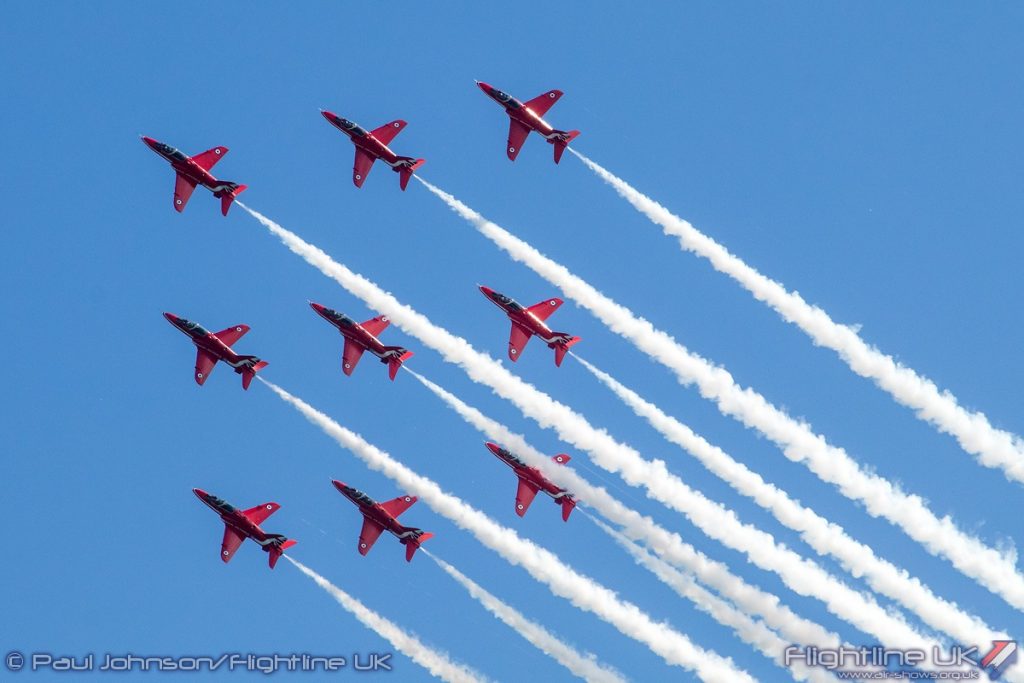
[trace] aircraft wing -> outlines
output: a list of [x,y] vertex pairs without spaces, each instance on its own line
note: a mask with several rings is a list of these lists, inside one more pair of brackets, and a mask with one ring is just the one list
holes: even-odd
[[533,334],[520,324],[513,322],[512,324],[508,351],[509,357],[512,361],[516,361],[521,354],[525,346]]
[[361,327],[362,327],[373,336],[377,337],[389,326],[390,322],[387,316],[381,315],[361,323]]
[[230,561],[237,550],[245,539],[243,535],[228,525],[225,525],[225,530],[222,544],[221,555],[222,561],[226,563]]
[[405,495],[396,498],[386,502],[380,503],[381,507],[392,516],[396,518],[418,501],[416,497]]
[[219,340],[228,346],[232,346],[251,329],[248,325],[240,324],[215,333],[214,334]]
[[530,128],[516,120],[510,118],[510,126],[507,147],[507,154],[509,159],[514,161],[526,139],[530,131]]
[[353,182],[357,187],[361,187],[367,176],[375,160],[375,158],[357,147],[355,153],[355,158],[353,172]]
[[183,211],[191,196],[196,187],[196,184],[181,174],[177,174],[176,178],[174,194],[174,208],[179,212]]
[[273,502],[269,502],[243,511],[243,515],[256,525],[262,524],[265,520],[280,508],[279,504]]
[[343,371],[345,375],[351,375],[366,348],[345,337],[343,353]]
[[199,385],[203,385],[217,362],[217,360],[213,355],[202,349],[198,349],[195,368],[195,380]]
[[537,318],[542,321],[546,320],[553,313],[564,303],[562,299],[553,296],[553,298],[540,302],[526,309]]
[[526,479],[520,477],[518,481],[518,487],[516,497],[516,514],[521,517],[524,516],[534,499],[540,488],[530,482]]
[[364,556],[368,553],[383,531],[384,527],[368,518],[364,516],[364,520],[360,534],[359,541],[359,553]]
[[192,160],[201,167],[206,170],[210,170],[228,152],[228,148],[222,146],[218,146],[194,156]]
[[398,133],[402,131],[407,124],[404,120],[396,120],[385,124],[371,131],[372,135],[379,140],[382,144],[387,145],[396,137]]
[[558,101],[563,94],[561,90],[551,90],[524,103],[524,105],[532,111],[539,117],[543,117],[546,112]]

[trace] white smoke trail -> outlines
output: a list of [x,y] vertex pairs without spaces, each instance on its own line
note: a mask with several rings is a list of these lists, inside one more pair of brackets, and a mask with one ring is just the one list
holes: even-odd
[[1009,480],[1024,482],[1024,438],[994,427],[983,413],[963,408],[952,393],[940,390],[932,381],[862,340],[854,328],[834,322],[824,310],[808,303],[796,292],[790,292],[782,284],[763,275],[715,241],[580,153],[569,149],[589,168],[639,211],[662,228],[666,235],[677,237],[682,248],[704,258],[717,270],[731,277],[757,299],[766,303],[785,320],[798,326],[818,345],[833,349],[857,375],[871,379],[899,403],[914,410],[918,418],[955,438],[964,450],[976,456],[976,460],[986,467],[1002,469]]
[[1018,609],[1024,609],[1024,577],[1016,569],[1016,553],[1011,550],[999,551],[959,529],[949,516],[940,518],[931,511],[920,496],[908,493],[879,475],[866,471],[842,449],[831,445],[806,423],[795,420],[752,389],[740,387],[726,370],[689,351],[672,337],[598,291],[590,284],[448,194],[417,177],[431,192],[517,261],[521,262],[560,289],[564,294],[592,312],[612,330],[673,371],[682,385],[697,384],[701,395],[716,403],[720,411],[757,430],[778,445],[788,459],[804,464],[821,479],[835,485],[844,496],[862,502],[870,515],[887,519],[925,547],[932,554],[946,558],[959,570]]
[[506,370],[489,356],[476,351],[466,340],[451,334],[363,277],[334,261],[325,253],[269,219],[247,207],[243,207],[295,252],[372,307],[388,314],[392,322],[441,354],[446,360],[462,367],[470,378],[488,386],[542,426],[556,429],[561,439],[589,452],[596,464],[623,477],[631,485],[644,487],[649,496],[683,513],[707,534],[725,545],[745,553],[754,564],[779,575],[790,589],[801,595],[810,595],[822,601],[830,611],[863,631],[894,647],[926,647],[929,643],[897,614],[890,614],[868,595],[853,590],[811,561],[776,543],[769,534],[739,521],[734,512],[694,491],[679,478],[669,473],[663,461],[646,461],[632,448],[618,442],[604,431],[595,428],[581,416]]
[[492,614],[529,642],[577,676],[585,680],[598,683],[620,683],[626,680],[620,673],[598,661],[596,656],[591,653],[582,653],[489,592],[460,572],[453,566],[424,549],[424,551],[435,563],[464,588]]
[[635,605],[621,599],[612,591],[570,568],[565,562],[549,551],[519,537],[514,530],[500,525],[456,496],[446,493],[434,481],[417,474],[365,440],[357,434],[343,427],[324,414],[272,383],[257,376],[267,386],[311,422],[373,469],[389,477],[403,489],[416,495],[436,512],[472,534],[483,544],[498,553],[511,564],[521,566],[537,580],[548,586],[552,593],[568,600],[578,608],[592,613],[616,628],[625,635],[645,645],[667,663],[693,671],[704,681],[753,681],[749,674],[735,666],[732,660],[700,647],[665,623],[657,623]]
[[[780,638],[778,634],[763,623],[750,617],[723,600],[715,596],[697,584],[691,576],[682,573],[634,543],[622,534],[595,518],[588,516],[591,520],[631,555],[636,563],[650,571],[679,595],[693,602],[717,621],[732,628],[742,640],[755,648],[778,665],[785,668],[784,651],[791,643]],[[790,671],[791,675],[798,680],[807,680],[819,683],[834,682],[835,677],[821,668],[807,668],[802,662],[793,666]]]
[[800,533],[805,542],[822,555],[833,555],[853,576],[862,576],[875,591],[895,600],[920,616],[925,623],[963,643],[986,643],[992,640],[1010,638],[1004,634],[998,633],[975,616],[965,613],[956,605],[940,598],[918,579],[876,555],[870,547],[851,538],[841,526],[830,522],[794,500],[784,491],[766,482],[758,475],[672,417],[581,357],[574,354],[577,360],[611,390],[639,416],[646,420],[669,441],[683,448],[736,490],[770,512],[784,525]]
[[386,640],[396,649],[430,672],[434,677],[454,683],[470,683],[487,680],[484,676],[465,666],[452,661],[447,654],[431,648],[389,620],[376,613],[317,573],[288,555],[283,556],[329,594],[341,605],[364,625]]
[[625,506],[601,487],[594,486],[567,467],[553,466],[547,457],[530,445],[522,435],[513,432],[504,425],[490,418],[438,385],[412,370],[404,368],[467,422],[487,437],[500,443],[544,473],[552,482],[579,497],[582,503],[601,513],[605,518],[619,525],[628,538],[641,541],[665,560],[688,571],[732,601],[747,613],[761,616],[768,625],[779,632],[788,642],[834,649],[840,645],[839,637],[820,626],[795,614],[776,597],[746,582],[731,572],[725,564],[711,559],[683,541],[679,534],[668,531],[649,518]]

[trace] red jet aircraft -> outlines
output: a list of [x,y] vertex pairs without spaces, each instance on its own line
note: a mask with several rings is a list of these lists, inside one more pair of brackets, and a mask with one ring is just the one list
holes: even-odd
[[297,541],[289,539],[280,534],[272,534],[264,532],[259,525],[280,508],[280,504],[269,502],[243,511],[236,508],[225,501],[196,487],[193,491],[199,499],[218,514],[225,523],[225,528],[221,551],[221,560],[226,563],[230,561],[239,547],[246,538],[254,540],[269,554],[269,565],[272,570],[285,550],[295,545]]
[[506,312],[512,323],[509,345],[509,357],[513,362],[517,360],[526,344],[532,336],[536,335],[555,351],[555,365],[560,366],[569,348],[581,340],[579,336],[572,336],[563,332],[554,332],[543,322],[562,305],[563,300],[555,297],[526,308],[514,300],[487,287],[478,285],[482,293],[497,306]]
[[314,311],[337,328],[344,337],[343,359],[342,366],[345,375],[351,375],[360,359],[364,351],[368,350],[379,358],[381,362],[388,365],[389,377],[393,381],[402,363],[415,354],[399,346],[385,346],[376,338],[391,323],[386,316],[379,316],[358,324],[352,319],[343,314],[314,302],[309,302]]
[[211,333],[200,325],[165,311],[164,316],[171,324],[190,337],[198,349],[195,368],[195,381],[202,386],[217,362],[222,361],[234,368],[235,372],[241,375],[243,388],[247,390],[255,374],[269,364],[255,356],[236,354],[230,347],[250,330],[249,326],[242,324],[231,327],[216,333]]
[[337,480],[331,480],[337,490],[358,506],[364,518],[359,540],[359,553],[364,556],[368,553],[381,534],[385,529],[395,535],[406,548],[406,559],[409,563],[418,548],[435,535],[416,528],[402,526],[396,518],[419,500],[414,496],[402,496],[386,502],[378,503],[364,493]]
[[226,216],[231,204],[248,186],[216,179],[209,171],[228,151],[227,147],[215,147],[193,157],[188,157],[178,150],[166,144],[145,136],[140,136],[147,146],[170,163],[176,174],[174,197],[174,207],[176,211],[182,212],[197,185],[201,185],[213,192],[214,196],[221,199],[222,214]]
[[353,182],[357,187],[361,187],[373,164],[377,159],[381,159],[400,175],[400,187],[404,191],[413,173],[424,164],[425,160],[397,155],[387,146],[407,124],[404,120],[396,120],[385,124],[371,131],[367,131],[355,123],[326,110],[321,110],[322,115],[334,126],[350,137],[356,148],[353,172]]
[[507,155],[510,160],[515,160],[529,133],[534,130],[554,146],[554,162],[558,163],[570,141],[580,135],[578,130],[564,131],[555,129],[541,117],[554,105],[563,94],[561,90],[551,90],[524,103],[484,82],[476,81],[479,88],[492,99],[505,108],[506,112],[510,118],[510,127],[507,146]]
[[[510,452],[497,444],[486,442],[486,446],[493,454],[512,468],[518,478],[518,487],[516,497],[516,514],[521,517],[525,515],[538,491],[542,490],[554,499],[555,503],[561,505],[563,521],[567,521],[577,502],[574,497],[565,490],[552,483],[537,469],[528,465]],[[552,459],[556,464],[563,465],[571,459],[567,454],[557,454]]]

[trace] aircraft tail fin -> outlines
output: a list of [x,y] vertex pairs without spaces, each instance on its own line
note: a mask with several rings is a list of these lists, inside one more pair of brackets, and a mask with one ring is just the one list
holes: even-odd
[[243,192],[247,189],[247,185],[231,183],[232,188],[221,191],[217,196],[219,196],[221,200],[221,207],[222,215],[226,216],[233,201]]
[[399,157],[399,160],[406,163],[395,169],[400,175],[400,186],[403,191],[407,188],[408,183],[413,173],[425,163],[425,159],[414,159],[410,157]]
[[568,144],[580,134],[580,130],[564,131],[556,131],[557,137],[552,142],[554,149],[554,162],[558,164]]
[[403,543],[406,547],[406,561],[411,562],[413,556],[422,544],[434,536],[434,534],[430,532],[421,532],[413,538],[403,540]]
[[394,381],[399,369],[405,361],[415,354],[401,347],[397,346],[385,346],[385,351],[389,353],[387,361],[389,378]]
[[268,365],[269,363],[258,358],[259,357],[248,355],[243,355],[238,357],[246,363],[235,370],[242,376],[242,383],[244,391],[248,389],[256,373]]
[[269,560],[269,567],[273,570],[283,553],[283,551],[297,544],[297,541],[293,539],[287,539],[279,545],[270,546],[268,550]]
[[555,352],[555,364],[559,368],[569,348],[580,341],[581,341],[581,337],[576,336],[570,337],[565,333],[555,333],[561,335],[567,339],[563,342],[557,343],[552,345]]
[[569,517],[577,502],[572,496],[566,495],[561,499],[562,515],[563,521],[567,522]]

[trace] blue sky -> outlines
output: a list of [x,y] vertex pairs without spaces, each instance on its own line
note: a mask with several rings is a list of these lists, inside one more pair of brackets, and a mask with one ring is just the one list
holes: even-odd
[[[284,249],[242,210],[222,219],[217,202],[200,189],[181,216],[172,210],[173,173],[137,139],[144,133],[194,154],[219,144],[232,148],[216,175],[250,185],[242,199],[494,357],[505,357],[508,324],[474,287],[481,282],[529,304],[554,294],[550,285],[506,258],[415,182],[401,194],[397,176],[378,164],[360,191],[351,185],[352,145],[316,111],[325,107],[371,128],[398,117],[410,122],[391,148],[427,160],[422,175],[565,265],[760,392],[992,545],[1021,544],[1019,488],[974,460],[705,263],[680,250],[571,156],[553,166],[550,147],[532,136],[513,165],[503,155],[508,119],[472,85],[480,78],[525,100],[556,86],[567,93],[546,117],[556,127],[581,129],[575,147],[824,309],[1012,432],[1022,433],[1021,278],[1022,18],[1017,7],[769,4],[520,5],[499,11],[476,3],[390,7],[317,3],[292,12],[271,4],[33,3],[7,6],[0,30],[4,226],[0,310],[6,352],[2,492],[8,537],[0,643],[5,652],[200,654],[240,651],[352,655],[391,649],[289,565],[268,572],[264,555],[248,543],[228,566],[218,561],[221,524],[189,491],[197,485],[245,508],[272,499],[283,507],[265,526],[299,539],[293,555],[384,615],[494,679],[562,679],[564,671],[492,618],[424,556],[407,565],[394,538],[383,538],[365,559],[356,553],[359,515],[329,484],[337,477],[382,500],[403,492],[338,447],[260,385],[242,393],[237,376],[220,366],[202,389],[192,382],[193,347],[159,315],[169,310],[216,330],[244,321],[253,329],[236,347],[270,361],[265,375],[496,519],[766,681],[782,672],[640,569],[580,515],[563,525],[556,507],[541,498],[523,520],[514,516],[515,477],[482,447],[483,439],[406,375],[388,383],[385,369],[368,356],[351,378],[340,373],[341,339],[305,305],[310,298],[362,320],[377,314]],[[553,326],[583,336],[580,353],[991,625],[1022,634],[1024,616],[814,478],[569,302],[552,319]],[[521,611],[639,681],[680,676],[643,647],[558,598],[420,503],[402,521],[436,532],[430,549]],[[537,344],[513,367],[516,373],[645,453],[804,554],[812,553],[797,537],[662,439],[570,360],[556,371],[548,350]],[[577,470],[795,608],[856,643],[872,642],[670,512],[573,453]],[[389,328],[383,339],[418,352],[409,365],[553,453],[570,449],[400,331]],[[426,680],[426,672],[398,656],[399,680]]]

